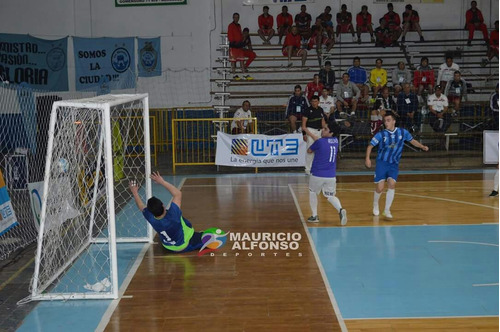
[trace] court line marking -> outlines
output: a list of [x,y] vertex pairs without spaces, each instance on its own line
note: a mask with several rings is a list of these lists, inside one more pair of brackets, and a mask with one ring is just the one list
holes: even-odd
[[[121,299],[122,298],[127,298],[123,295],[132,280],[142,261],[145,255],[151,244],[152,243],[146,243],[141,250],[123,282],[119,290],[119,298],[115,300],[112,300],[106,311],[102,317],[101,320],[95,330],[96,331],[100,332],[104,331],[108,324],[112,315],[113,314]],[[178,189],[182,189],[186,179],[187,178],[183,178],[180,183]],[[171,205],[172,198],[169,202]]]
[[310,245],[318,267],[320,271],[324,284],[328,294],[340,327],[343,332],[347,332],[348,331],[343,318],[339,307],[327,278],[326,274],[318,255],[307,226],[299,204],[296,195],[290,183],[289,185],[289,189],[291,193],[298,213],[306,235],[308,239]]
[[494,286],[499,286],[499,283],[492,283],[488,284],[474,284],[471,286],[475,287],[479,287]]
[[276,185],[258,185],[260,184],[254,185],[255,184],[248,185],[240,184],[242,185],[236,184],[210,184],[208,185],[186,185],[182,188],[195,187],[254,187],[261,188],[259,187],[266,188],[288,188],[288,186]]
[[119,298],[115,300],[111,300],[111,302],[106,311],[103,315],[98,325],[95,330],[100,332],[104,331],[109,322],[112,315],[119,303],[122,298],[128,298],[123,295],[140,265],[148,248],[150,247],[150,243],[146,243],[141,250],[123,282],[119,290]]
[[[449,202],[458,203],[475,206],[476,206],[498,210],[500,209],[497,207],[481,204],[464,201],[449,199],[439,197],[429,196],[410,194],[398,193],[396,190],[395,195],[399,195],[413,197],[419,198],[430,199],[445,201]],[[337,191],[349,191],[362,192],[366,192],[373,193],[373,190],[355,189],[341,189],[337,188]]]
[[34,262],[35,258],[34,256],[32,259],[23,266],[16,271],[13,275],[0,285],[0,291],[4,288],[11,282],[16,278],[29,266]]
[[382,317],[360,318],[345,318],[346,321],[357,320],[395,320],[426,319],[450,319],[471,318],[497,318],[500,316],[496,315],[479,315],[477,316],[433,316],[429,317],[425,316],[419,317],[421,316],[415,317]]
[[499,247],[499,245],[498,244],[486,243],[479,242],[461,241],[454,241],[436,240],[430,240],[426,242],[433,243],[450,243],[469,244],[474,244],[486,246],[490,246]]

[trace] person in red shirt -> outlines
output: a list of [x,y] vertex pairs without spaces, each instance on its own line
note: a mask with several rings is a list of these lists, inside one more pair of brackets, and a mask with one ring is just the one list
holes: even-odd
[[489,41],[489,46],[487,54],[487,59],[483,59],[481,65],[483,67],[485,67],[488,63],[490,61],[496,56],[498,60],[499,54],[499,22],[498,20],[494,22],[495,26],[495,30],[491,31]]
[[[228,29],[229,51],[229,60],[231,63],[232,72],[234,75],[236,68],[236,62],[240,61],[242,73],[246,73],[247,69],[250,64],[255,58],[255,53],[253,52],[251,54],[244,51],[245,44],[244,44],[242,31],[239,23],[239,17],[240,17],[238,13],[233,13],[233,22],[229,24]],[[244,62],[246,57],[248,58],[245,64]],[[235,75],[235,80],[237,77]]]
[[268,45],[272,43],[270,43],[270,39],[274,36],[275,32],[273,28],[274,20],[273,21],[273,16],[269,14],[269,7],[264,5],[263,10],[263,14],[258,17],[258,22],[259,28],[258,33],[263,42],[264,45]]
[[356,24],[357,22],[356,28],[358,40],[358,44],[362,43],[361,42],[361,33],[364,33],[369,32],[371,37],[371,42],[375,42],[374,34],[372,24],[372,17],[370,13],[368,12],[368,8],[365,4],[361,8],[361,12],[358,13],[356,17]]
[[420,64],[414,72],[414,79],[413,84],[418,90],[418,95],[421,95],[424,89],[427,89],[429,94],[432,94],[435,83],[435,76],[433,68],[429,65],[429,61],[427,57],[422,57],[420,63]]
[[337,13],[336,18],[337,23],[336,34],[337,38],[339,38],[341,33],[345,33],[349,32],[352,34],[353,40],[354,42],[355,40],[355,34],[354,29],[352,23],[352,15],[351,13],[347,11],[347,6],[343,3],[341,7],[341,12]]
[[417,31],[420,37],[420,41],[423,42],[424,40],[421,29],[419,23],[419,17],[418,12],[412,9],[412,5],[409,4],[405,6],[405,11],[403,14],[403,27],[404,27],[401,41],[405,43],[405,36],[408,31]]
[[319,74],[314,74],[313,81],[308,83],[306,87],[305,93],[308,100],[310,101],[313,96],[320,96],[322,91],[324,87],[322,83],[320,82],[319,78]]
[[282,9],[282,13],[278,15],[277,15],[276,19],[277,23],[277,27],[279,36],[279,43],[277,44],[281,45],[283,36],[284,36],[289,32],[290,28],[293,24],[293,20],[292,16],[288,12],[288,7],[283,5]]
[[400,16],[395,12],[394,11],[393,5],[394,4],[390,3],[387,5],[388,11],[383,17],[386,23],[387,27],[391,32],[391,34],[394,39],[394,40],[398,40],[402,32],[402,30],[400,26],[401,24]]
[[306,5],[301,5],[301,11],[295,17],[295,24],[298,28],[298,32],[302,37],[303,38],[307,40],[311,35],[311,25],[312,19],[311,15],[306,12],[307,8],[306,9]]
[[297,27],[293,26],[290,33],[288,33],[285,39],[282,50],[283,55],[288,57],[288,67],[290,67],[294,64],[291,61],[291,56],[301,57],[302,63],[302,67],[306,68],[305,67],[305,63],[307,58],[307,51],[301,48],[301,36],[299,35]]
[[483,15],[479,9],[477,9],[477,4],[476,0],[471,2],[471,7],[466,13],[466,24],[465,28],[469,31],[468,41],[466,45],[471,46],[471,42],[473,38],[475,30],[480,30],[487,45],[488,45],[488,34],[486,25],[484,23]]

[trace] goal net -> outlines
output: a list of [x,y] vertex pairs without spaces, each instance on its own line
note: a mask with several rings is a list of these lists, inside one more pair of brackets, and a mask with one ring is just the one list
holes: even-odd
[[61,101],[54,103],[51,113],[42,200],[41,216],[34,276],[31,287],[31,300],[52,299],[81,299],[118,298],[118,286],[117,242],[152,242],[152,231],[137,208],[128,187],[129,180],[134,180],[142,185],[140,194],[144,202],[151,196],[151,181],[147,175],[151,173],[150,155],[148,94],[135,95],[107,95],[78,100]]

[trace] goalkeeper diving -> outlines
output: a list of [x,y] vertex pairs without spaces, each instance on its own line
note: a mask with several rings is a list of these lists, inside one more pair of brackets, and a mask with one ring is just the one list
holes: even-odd
[[181,208],[182,194],[180,190],[162,178],[158,171],[150,175],[150,178],[156,183],[162,186],[170,192],[172,196],[171,206],[168,210],[160,199],[153,196],[147,201],[147,205],[144,204],[138,193],[139,187],[135,181],[129,181],[129,188],[133,196],[137,206],[145,218],[159,235],[163,247],[172,252],[179,253],[191,251],[200,249],[203,245],[201,238],[202,233],[195,232],[191,223],[187,219],[183,218]]

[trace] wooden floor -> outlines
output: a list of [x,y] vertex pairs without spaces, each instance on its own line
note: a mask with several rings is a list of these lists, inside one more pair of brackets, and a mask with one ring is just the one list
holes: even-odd
[[[159,244],[151,246],[106,327],[106,331],[338,331],[341,329],[294,201],[290,187],[295,193],[304,217],[309,215],[307,176],[187,179],[182,188],[184,217],[191,221],[197,231],[216,226],[224,230],[236,233],[269,232],[301,233],[299,250],[275,251],[253,250],[251,258],[245,250],[232,250],[230,243],[216,251],[214,256],[196,256],[197,252],[177,255],[167,255]],[[498,199],[486,198],[491,184],[476,175],[463,176],[402,176],[398,184],[393,211],[395,219],[391,224],[467,224],[498,221],[498,203]],[[469,318],[445,319],[345,320],[347,328],[352,331],[499,331],[498,318]],[[374,219],[371,215],[371,202],[373,195],[372,177],[346,177],[338,179],[338,195],[348,212],[349,220],[348,226],[384,225],[390,222]],[[324,199],[320,199],[320,226],[339,226],[338,217]]]

